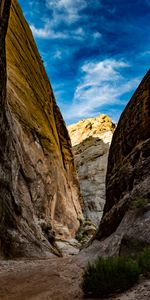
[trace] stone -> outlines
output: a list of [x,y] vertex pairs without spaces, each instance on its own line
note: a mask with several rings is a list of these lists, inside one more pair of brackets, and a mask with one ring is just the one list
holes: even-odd
[[83,209],[85,218],[91,220],[97,227],[101,219],[105,202],[105,179],[107,167],[108,154],[111,141],[115,126],[110,118],[103,114],[97,117],[88,119],[82,120],[76,124],[68,126],[68,129],[73,147],[75,162],[79,178],[80,184],[81,193],[83,198],[84,203],[84,207]]
[[108,160],[108,165],[106,181],[106,202],[103,215],[97,234],[97,238],[101,240],[102,238],[110,236],[112,234],[119,237],[119,251],[126,252],[131,248],[135,251],[143,245],[150,244],[149,232],[150,230],[150,183],[150,129],[150,71],[148,71],[146,75],[135,92],[122,114],[119,121],[118,125],[113,137]]
[[63,256],[77,255],[79,253],[81,246],[81,244],[75,239],[71,239],[68,241],[56,241],[56,243],[58,247],[62,253]]
[[[6,38],[7,78],[7,91],[6,85],[5,44],[5,37],[7,28],[8,12],[10,5],[10,1],[6,0],[1,2],[0,19],[0,130],[0,255],[3,257],[43,257],[51,255],[51,252],[59,255],[59,251],[54,243],[55,238],[61,235],[61,240],[73,238],[80,225],[80,221],[83,217],[80,200],[81,200],[79,188],[69,136],[59,109],[56,103],[54,95],[42,62],[29,27],[16,0],[12,0],[8,30]],[[60,234],[60,226],[62,229]]]

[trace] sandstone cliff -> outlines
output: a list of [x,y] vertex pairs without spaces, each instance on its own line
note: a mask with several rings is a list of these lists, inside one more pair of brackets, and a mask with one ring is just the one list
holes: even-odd
[[114,241],[118,240],[120,251],[134,248],[134,250],[144,244],[150,244],[150,237],[149,233],[150,229],[150,149],[150,70],[148,72],[137,89],[121,116],[111,144],[108,162],[106,185],[106,203],[102,220],[97,234],[97,238],[107,237],[116,230]]
[[44,256],[51,251],[55,251],[53,246],[54,238],[54,234],[62,239],[74,236],[79,226],[79,221],[82,217],[79,189],[74,163],[69,136],[60,112],[55,100],[50,84],[41,60],[30,29],[24,18],[21,10],[16,0],[12,0],[6,43],[7,69],[8,78],[7,83],[7,96],[5,87],[6,81],[4,42],[7,26],[8,8],[10,5],[10,0],[1,1],[0,51],[0,55],[3,61],[0,60],[2,66],[0,74],[1,78],[0,93],[1,116],[0,117],[0,254],[6,256]]
[[81,190],[84,202],[84,214],[86,218],[91,220],[98,227],[102,215],[105,202],[105,179],[106,173],[109,148],[115,127],[111,120],[108,116],[104,115],[100,115],[100,116],[83,120],[75,124],[68,126],[68,129],[72,143],[76,166],[79,178]]

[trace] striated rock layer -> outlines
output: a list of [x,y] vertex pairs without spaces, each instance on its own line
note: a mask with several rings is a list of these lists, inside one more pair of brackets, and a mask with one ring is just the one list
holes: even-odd
[[150,70],[148,72],[137,89],[121,116],[111,144],[108,162],[106,185],[106,203],[103,216],[97,235],[99,239],[108,236],[118,228],[116,232],[121,236],[121,249],[126,247],[129,248],[141,243],[150,243],[150,237],[149,233],[150,229],[150,160]]
[[81,121],[76,124],[68,126],[68,129],[72,143],[76,166],[79,178],[81,190],[84,202],[84,213],[85,217],[91,220],[98,227],[102,215],[105,202],[105,179],[106,173],[109,148],[115,126],[112,121],[108,116],[104,115],[100,115],[100,116],[93,118],[86,119]]
[[[0,31],[0,55],[3,61],[0,60],[3,68],[0,74],[2,83],[0,87],[0,103],[1,107],[0,112],[0,218],[0,252],[2,256],[45,256],[51,251],[57,252],[54,248],[54,235],[62,239],[74,236],[79,226],[79,221],[82,217],[79,188],[77,179],[71,147],[70,139],[59,109],[55,101],[54,95],[41,60],[30,29],[24,18],[21,10],[16,0],[12,0],[6,43],[7,65],[7,72],[8,76],[7,85],[7,97],[5,85],[6,78],[4,46],[4,37],[7,27],[7,6],[11,5],[9,0],[1,1],[1,9],[0,13],[2,14]],[[4,12],[2,6],[4,3]]]

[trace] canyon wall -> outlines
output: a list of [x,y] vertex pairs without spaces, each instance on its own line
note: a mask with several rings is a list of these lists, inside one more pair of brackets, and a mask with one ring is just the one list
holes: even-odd
[[121,244],[129,248],[138,244],[150,244],[150,238],[149,234],[150,226],[150,158],[150,71],[148,71],[146,75],[135,92],[122,114],[112,140],[109,155],[106,182],[106,202],[102,219],[97,234],[97,238],[100,239],[108,236],[116,231],[116,237],[120,235],[121,239]]
[[5,36],[7,28],[8,8],[11,2],[7,0],[1,2],[0,53],[2,60],[0,62],[2,66],[0,76],[1,76],[0,97],[1,112],[0,119],[0,250],[1,256],[13,256],[17,257],[22,256],[43,256],[48,255],[52,252],[59,254],[54,244],[55,236],[59,239],[68,239],[74,236],[80,224],[79,220],[83,218],[81,208],[79,186],[76,174],[70,139],[59,109],[56,103],[53,92],[29,27],[16,0],[12,0],[8,30],[6,40],[7,74],[7,91],[6,87],[5,44]]
[[70,136],[72,142],[76,168],[78,173],[81,191],[84,203],[84,215],[86,219],[90,219],[97,227],[99,225],[103,212],[105,201],[105,180],[107,167],[107,163],[109,150],[110,145],[115,126],[112,121],[108,116],[102,114],[97,117],[82,120],[76,124],[68,126],[68,129]]

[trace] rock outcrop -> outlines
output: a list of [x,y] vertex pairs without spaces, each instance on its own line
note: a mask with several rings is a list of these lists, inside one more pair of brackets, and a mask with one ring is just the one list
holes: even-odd
[[116,130],[114,134],[109,154],[107,174],[106,185],[106,203],[104,208],[104,212],[97,235],[98,240],[99,239],[106,237],[116,231],[116,238],[120,246],[120,251],[124,251],[130,248],[139,248],[144,244],[150,244],[150,203],[150,136],[150,70],[148,72],[137,89],[121,116]]
[[109,117],[105,115],[100,115],[100,116],[83,120],[75,124],[68,126],[68,129],[72,143],[76,166],[79,178],[80,183],[81,193],[83,197],[84,205],[84,214],[85,218],[90,219],[98,227],[102,215],[105,202],[105,178],[107,167],[108,154],[111,141],[115,126]]
[[21,10],[16,0],[12,0],[6,43],[7,71],[7,92],[6,86],[5,45],[5,36],[7,28],[8,11],[10,4],[9,0],[1,1],[0,20],[0,131],[0,252],[1,256],[12,256],[16,257],[23,256],[42,256],[49,255],[50,251],[57,253],[55,246],[55,235],[61,239],[66,239],[74,236],[80,224],[79,220],[83,218],[80,202],[79,186],[76,174],[69,136],[60,112],[55,100],[49,81],[29,27],[24,18]]

